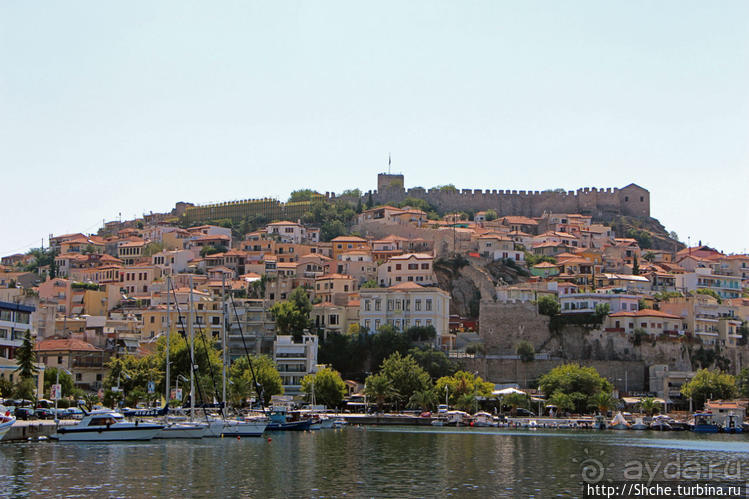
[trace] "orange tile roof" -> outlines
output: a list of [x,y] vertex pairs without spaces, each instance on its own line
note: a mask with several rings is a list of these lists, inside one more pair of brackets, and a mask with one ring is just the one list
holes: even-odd
[[678,320],[682,319],[681,317],[663,312],[658,310],[650,309],[643,309],[635,312],[619,312],[609,315],[612,317],[655,317]]
[[35,344],[34,349],[36,351],[104,351],[85,341],[69,338],[71,339],[49,339],[43,340]]
[[414,282],[405,282],[392,286],[391,286],[387,289],[424,289],[424,287]]

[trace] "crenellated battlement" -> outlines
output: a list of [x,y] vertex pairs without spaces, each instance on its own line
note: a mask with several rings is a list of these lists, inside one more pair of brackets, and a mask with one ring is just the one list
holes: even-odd
[[617,215],[644,217],[650,217],[650,204],[649,191],[635,184],[630,184],[621,188],[611,188],[583,187],[573,191],[551,190],[544,191],[522,190],[437,188],[426,189],[419,187],[403,188],[404,175],[379,174],[378,179],[378,190],[371,191],[364,195],[365,200],[371,195],[374,201],[380,204],[400,202],[409,197],[425,200],[442,211],[465,210],[478,211],[492,209],[502,216],[509,215],[540,216],[545,212],[557,212],[580,213],[590,215],[597,219],[608,219]]

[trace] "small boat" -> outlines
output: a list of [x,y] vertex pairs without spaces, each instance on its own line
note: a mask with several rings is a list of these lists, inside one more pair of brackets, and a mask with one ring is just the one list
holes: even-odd
[[348,424],[348,422],[343,418],[338,418],[333,420],[333,424],[334,428],[340,428]]
[[435,418],[437,419],[433,419],[430,424],[433,426],[444,426],[448,423],[447,422],[444,418]]
[[611,429],[620,430],[626,430],[630,428],[630,425],[625,419],[621,412],[617,412],[616,416],[614,417],[609,426]]
[[0,441],[10,429],[17,419],[9,413],[11,412],[6,409],[0,415]]
[[713,414],[708,412],[709,413],[694,413],[694,422],[693,431],[697,433],[717,433],[719,430],[718,424],[713,420]]
[[743,426],[741,421],[739,421],[738,416],[732,414],[728,414],[725,419],[724,423],[720,428],[720,432],[725,433],[743,433]]
[[270,421],[265,429],[268,431],[305,431],[310,430],[313,422],[312,419],[293,421],[287,421],[287,413],[285,408],[280,407],[273,409],[269,416]]
[[649,425],[645,424],[642,417],[637,417],[634,423],[630,425],[630,429],[635,430],[645,430],[649,429]]
[[111,441],[134,440],[150,440],[160,433],[164,425],[137,421],[133,422],[126,421],[123,415],[113,410],[97,410],[86,414],[80,422],[75,425],[61,427],[50,437],[62,441]]
[[473,426],[478,427],[496,427],[497,423],[494,420],[493,416],[489,413],[481,411],[473,415]]

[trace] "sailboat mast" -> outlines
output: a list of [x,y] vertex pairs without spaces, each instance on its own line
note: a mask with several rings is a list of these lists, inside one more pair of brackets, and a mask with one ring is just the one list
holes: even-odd
[[193,279],[190,275],[189,284],[190,288],[188,321],[189,327],[190,355],[190,408],[191,420],[195,420],[195,393],[194,376],[195,368],[194,345],[194,329],[193,325],[194,321],[193,298]]
[[227,345],[226,316],[225,291],[225,274],[222,274],[222,289],[221,302],[222,318],[221,322],[222,328],[222,342],[221,340],[222,348],[222,401],[223,405],[222,414],[226,406],[226,393],[227,361]]
[[171,308],[170,307],[170,276],[167,274],[166,281],[166,296],[167,300],[166,319],[166,358],[165,381],[165,399],[168,403],[170,400],[170,332],[171,328],[170,315]]

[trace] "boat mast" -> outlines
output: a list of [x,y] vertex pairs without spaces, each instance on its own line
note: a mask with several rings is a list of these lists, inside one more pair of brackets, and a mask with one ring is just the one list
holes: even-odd
[[193,279],[191,274],[189,281],[190,290],[188,319],[189,329],[190,355],[190,408],[191,420],[195,419],[194,413],[195,409],[195,397],[194,395],[195,391],[194,378],[195,364],[194,351],[194,329],[193,324],[194,320],[193,299]]
[[226,408],[226,387],[227,365],[227,349],[226,314],[225,291],[225,274],[222,273],[222,289],[221,302],[222,318],[221,322],[222,328],[221,332],[222,336],[222,397],[222,413],[223,415]]
[[170,331],[171,327],[170,316],[170,276],[167,274],[166,281],[166,296],[167,300],[166,325],[166,353],[165,394],[167,405],[170,400]]

